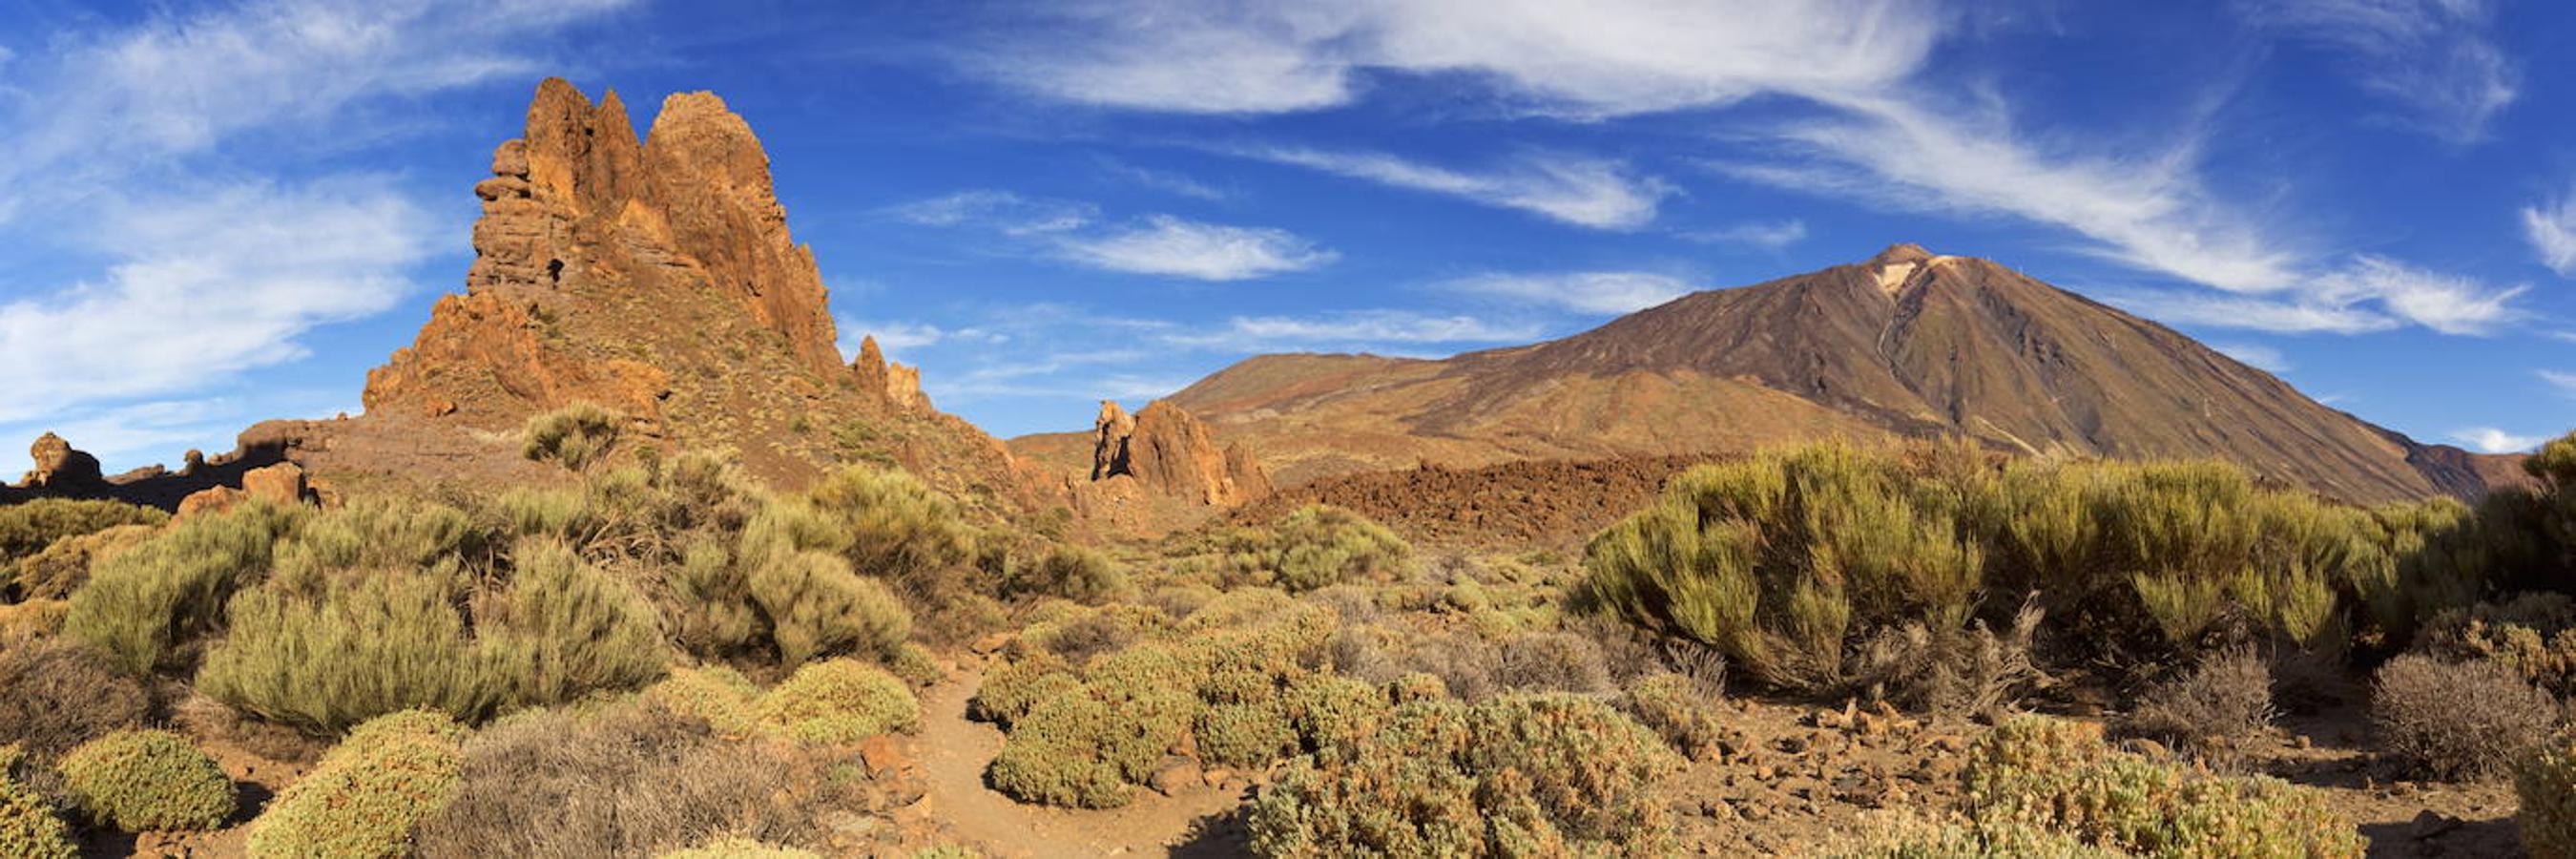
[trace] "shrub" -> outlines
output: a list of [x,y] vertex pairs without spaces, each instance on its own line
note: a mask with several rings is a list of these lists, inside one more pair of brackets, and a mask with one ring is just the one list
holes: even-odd
[[37,554],[59,541],[120,526],[135,525],[157,527],[169,521],[169,516],[157,509],[111,500],[79,500],[56,498],[38,498],[0,507],[0,569]]
[[2563,593],[2525,593],[2500,603],[2484,603],[2443,611],[2425,623],[2419,637],[2421,651],[2455,661],[2494,661],[2510,668],[2528,680],[2560,696],[2576,694],[2576,601]]
[[844,555],[856,572],[889,580],[916,597],[934,596],[959,585],[952,578],[971,559],[978,536],[960,515],[954,502],[903,471],[853,467],[837,472],[811,488],[806,495],[814,510],[823,515],[831,530],[821,545],[802,545],[798,548],[826,548]]
[[128,550],[105,559],[91,570],[91,580],[74,595],[64,629],[67,634],[100,647],[128,672],[138,675],[186,663],[188,645],[217,624],[229,595],[269,567],[273,544],[301,518],[301,507],[283,507],[256,501],[215,513],[188,517]]
[[820,859],[819,854],[801,849],[776,845],[737,836],[726,836],[711,840],[696,847],[657,854],[656,859]]
[[16,598],[20,600],[67,599],[88,581],[91,566],[98,561],[131,548],[152,536],[158,530],[156,525],[130,524],[110,527],[96,532],[61,539],[34,554],[16,561],[14,575]]
[[2124,726],[2130,732],[2179,742],[2204,751],[2214,751],[2229,743],[2247,739],[2270,727],[2277,715],[2273,700],[2273,675],[2268,661],[2248,648],[2238,648],[2209,654],[2186,675],[2159,684],[2143,695]]
[[1649,796],[1652,783],[1678,768],[1679,760],[1650,732],[1593,699],[1566,695],[1506,696],[1477,706],[1430,701],[1398,707],[1383,727],[1354,744],[1333,743],[1295,761],[1251,803],[1247,818],[1253,851],[1266,856],[1626,853],[1654,855],[1674,848],[1669,811]]
[[1971,749],[1963,772],[1966,812],[1980,828],[2033,827],[2067,833],[2089,845],[2111,850],[2177,856],[2272,856],[2359,857],[2365,845],[2353,823],[2332,812],[2317,794],[2268,777],[2222,777],[2157,763],[2106,747],[2098,726],[2023,716],[1999,727]]
[[901,601],[878,580],[853,574],[848,561],[836,555],[812,550],[777,554],[762,562],[749,577],[749,588],[768,619],[783,664],[797,665],[820,656],[855,653],[881,658],[891,654],[910,633],[912,617]]
[[828,832],[838,797],[825,774],[825,757],[774,741],[739,742],[713,735],[696,722],[646,707],[614,705],[590,714],[538,710],[500,720],[466,740],[456,799],[420,825],[414,852],[425,859],[476,859],[480,857],[644,856],[687,847],[718,835],[733,835],[775,843],[803,844]]
[[1598,645],[1589,639],[1570,632],[1546,632],[1522,635],[1506,641],[1501,649],[1497,679],[1504,688],[1527,691],[1599,692],[1610,688],[1610,674]]
[[481,643],[502,667],[508,687],[500,696],[512,705],[529,706],[565,702],[594,689],[630,689],[659,677],[665,666],[663,639],[653,607],[628,585],[581,560],[569,548],[552,541],[523,542],[515,553],[509,584],[491,610],[476,618],[484,639]]
[[25,602],[0,604],[0,645],[16,646],[39,639],[59,636],[69,611],[69,601],[37,599]]
[[233,600],[229,634],[209,653],[196,681],[201,692],[236,708],[319,735],[335,734],[366,720],[409,708],[429,708],[469,721],[485,718],[501,703],[508,684],[499,660],[467,637],[467,623],[456,607],[464,595],[460,574],[445,567],[323,573],[301,588],[282,578],[243,592]]
[[1103,746],[1113,741],[1112,714],[1107,705],[1078,687],[1034,703],[1024,716],[1015,721],[1003,747],[989,766],[987,777],[993,787],[1022,801],[1082,808],[1108,808],[1122,806],[1130,799],[1125,773],[1101,751]]
[[233,782],[214,761],[179,736],[166,731],[129,729],[112,733],[77,747],[63,757],[59,765],[66,785],[81,807],[99,822],[129,832],[216,828],[236,809]]
[[2501,664],[2482,661],[2453,663],[2410,653],[2391,660],[2380,669],[2374,681],[2371,718],[2383,749],[2418,772],[2445,779],[2480,779],[2504,773],[2514,761],[2538,748],[2554,727],[2557,705],[2553,698]]
[[309,773],[282,791],[250,825],[246,850],[251,857],[394,857],[403,855],[416,828],[445,809],[462,787],[462,759],[459,747],[464,730],[445,714],[426,710],[407,710],[378,717],[358,726]]
[[1215,765],[1252,769],[1263,767],[1297,750],[1299,736],[1286,711],[1279,703],[1265,701],[1256,703],[1218,703],[1202,708],[1195,719],[1194,737],[1199,758]]
[[2514,786],[2519,805],[2516,821],[2523,844],[2530,855],[2537,857],[2576,857],[2576,749],[2564,740],[2552,743],[2516,766]]
[[73,641],[40,641],[0,648],[0,737],[7,737],[35,762],[46,764],[73,747],[114,730],[139,723],[148,714],[151,702],[144,688],[132,678],[115,670],[101,653]]
[[666,678],[645,690],[641,697],[671,713],[703,721],[719,736],[737,738],[748,736],[758,727],[758,717],[754,702],[762,690],[737,671],[722,665],[699,668],[678,668],[671,670]]
[[1826,854],[1836,859],[2120,859],[2132,854],[2092,846],[2067,833],[2012,822],[1934,821],[1907,814],[1892,823],[1878,823],[1853,843]]
[[759,722],[800,740],[823,742],[854,742],[891,731],[912,729],[919,721],[919,704],[904,682],[879,668],[845,659],[805,665],[762,697],[756,706]]
[[1643,677],[1629,688],[1622,699],[1623,708],[1640,723],[1655,731],[1674,747],[1695,760],[1714,759],[1723,730],[1709,707],[1712,702],[1704,698],[1688,678],[1673,672]]
[[1131,592],[1126,570],[1106,554],[1086,547],[1058,545],[1023,567],[1012,570],[1002,589],[1005,596],[1054,596],[1089,604],[1095,604]]
[[570,470],[580,471],[604,457],[618,439],[624,418],[595,403],[575,402],[554,410],[532,416],[524,426],[523,455],[530,460],[555,462]]
[[11,777],[10,772],[18,755],[12,747],[0,746],[0,855],[38,859],[71,859],[79,854],[70,837],[69,828],[40,793]]
[[1080,680],[1071,674],[1064,661],[1050,653],[1040,652],[1025,656],[986,673],[969,707],[971,717],[1009,727],[1041,702],[1062,696],[1079,687]]

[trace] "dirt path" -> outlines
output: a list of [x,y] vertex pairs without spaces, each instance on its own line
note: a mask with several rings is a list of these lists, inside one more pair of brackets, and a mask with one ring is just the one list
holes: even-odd
[[923,721],[916,748],[926,788],[925,799],[912,809],[947,826],[957,838],[993,857],[1045,857],[1135,855],[1243,856],[1240,837],[1223,818],[1243,800],[1240,792],[1198,786],[1170,798],[1140,787],[1128,807],[1105,810],[1071,810],[1021,804],[985,786],[984,770],[1003,745],[1003,733],[992,725],[967,720],[966,705],[980,681],[980,672],[971,668],[925,695]]

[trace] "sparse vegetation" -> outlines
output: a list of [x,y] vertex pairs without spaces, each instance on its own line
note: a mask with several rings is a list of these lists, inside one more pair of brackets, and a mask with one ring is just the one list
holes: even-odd
[[2158,685],[2143,696],[2124,727],[2131,732],[2177,742],[2199,751],[2217,751],[2234,742],[2245,740],[2270,727],[2278,714],[2273,702],[2273,674],[2267,660],[2247,648],[2213,652],[2185,675]]
[[625,418],[606,408],[590,402],[575,402],[560,408],[532,416],[525,425],[522,451],[525,458],[542,462],[551,461],[573,471],[581,471],[604,458],[619,438]]
[[212,759],[178,735],[165,731],[128,729],[109,734],[79,746],[61,758],[60,768],[66,785],[80,806],[98,823],[131,832],[215,828],[236,809],[233,782]]
[[76,641],[43,640],[0,647],[0,735],[36,763],[48,763],[71,748],[120,728],[139,724],[149,712],[151,701],[146,691],[134,679],[113,669],[102,655]]
[[2371,719],[2382,749],[2417,772],[2445,779],[2479,779],[2505,774],[2512,764],[2539,749],[2557,723],[2558,703],[2507,666],[2490,661],[2450,662],[2411,653],[2396,658],[2380,668],[2373,687]]

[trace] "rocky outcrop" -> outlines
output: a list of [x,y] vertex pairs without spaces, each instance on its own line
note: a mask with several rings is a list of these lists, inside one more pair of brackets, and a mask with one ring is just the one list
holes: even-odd
[[96,489],[107,485],[100,462],[91,454],[75,449],[56,433],[46,432],[31,445],[30,454],[35,467],[22,480],[20,487],[41,492],[76,494]]
[[850,368],[860,391],[877,396],[896,408],[909,411],[927,411],[932,408],[930,402],[922,390],[919,369],[887,360],[873,335],[863,337],[859,356],[852,361]]
[[1104,401],[1095,425],[1093,482],[1130,478],[1149,491],[1203,505],[1233,507],[1262,497],[1273,491],[1268,476],[1240,444],[1220,449],[1207,425],[1169,401],[1155,401],[1131,418],[1115,401]]

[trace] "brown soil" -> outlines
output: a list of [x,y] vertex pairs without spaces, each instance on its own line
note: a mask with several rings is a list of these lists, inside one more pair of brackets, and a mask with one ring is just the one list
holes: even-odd
[[1366,473],[1329,477],[1286,489],[1235,512],[1234,521],[1263,523],[1309,503],[1323,503],[1352,509],[1393,528],[1409,540],[1433,546],[1503,547],[1562,550],[1578,547],[1601,529],[1649,504],[1672,476],[1697,464],[1726,458],[1718,455],[1683,455],[1583,461],[1549,460],[1511,462],[1474,468],[1428,466],[1400,471]]

